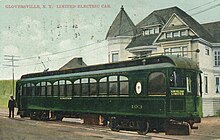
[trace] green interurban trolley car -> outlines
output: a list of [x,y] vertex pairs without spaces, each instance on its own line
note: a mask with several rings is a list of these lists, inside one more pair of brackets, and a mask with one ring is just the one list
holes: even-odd
[[145,134],[150,130],[163,130],[166,132],[167,125],[175,123],[182,124],[187,124],[187,126],[193,128],[193,123],[201,123],[202,109],[201,72],[198,67],[197,63],[188,58],[177,56],[165,56],[161,55],[152,57],[107,64],[89,66],[71,69],[28,74],[21,77],[16,84],[16,97],[18,110],[18,114],[22,117],[29,117],[38,120],[61,120],[65,117],[72,117],[77,116],[83,118],[90,115],[97,115],[102,116],[112,130],[117,131],[122,130],[131,130],[136,131],[140,134]]

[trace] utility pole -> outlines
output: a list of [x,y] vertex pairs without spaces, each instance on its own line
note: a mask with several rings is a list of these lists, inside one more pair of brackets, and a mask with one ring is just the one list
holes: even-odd
[[12,68],[12,78],[13,80],[12,85],[13,97],[15,93],[14,88],[14,67],[18,67],[15,65],[14,66],[14,62],[20,60],[15,58],[18,58],[20,56],[10,55],[3,55],[5,56],[5,60],[11,61],[11,64],[6,64],[3,66],[7,66]]

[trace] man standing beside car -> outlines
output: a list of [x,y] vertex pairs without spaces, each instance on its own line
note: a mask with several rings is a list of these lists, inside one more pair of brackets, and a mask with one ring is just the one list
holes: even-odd
[[14,118],[14,113],[15,101],[13,97],[14,96],[10,96],[10,100],[8,102],[9,114],[9,118],[12,118],[10,117]]

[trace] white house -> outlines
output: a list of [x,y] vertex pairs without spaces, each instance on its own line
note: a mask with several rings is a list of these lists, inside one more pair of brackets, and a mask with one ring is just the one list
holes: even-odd
[[[127,60],[131,57],[139,56],[144,56],[152,54],[165,54],[180,55],[186,57],[188,57],[197,62],[200,68],[203,72],[202,76],[203,84],[203,116],[213,116],[218,111],[220,111],[220,21],[218,22],[202,24],[199,23],[189,15],[185,12],[177,7],[173,7],[154,11],[136,25],[134,25],[132,21],[122,7],[119,13],[116,17],[111,26],[107,34],[106,39],[108,42],[108,46],[109,62]],[[201,51],[198,53],[195,51],[199,49]]]

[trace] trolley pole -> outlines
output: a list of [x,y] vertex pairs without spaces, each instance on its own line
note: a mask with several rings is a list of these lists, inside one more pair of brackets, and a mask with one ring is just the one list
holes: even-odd
[[12,83],[12,87],[13,97],[15,94],[15,88],[14,87],[15,85],[14,80],[15,82],[14,73],[14,68],[18,66],[14,65],[14,62],[19,60],[14,58],[18,57],[20,56],[8,55],[3,55],[5,56],[5,60],[11,61],[11,64],[9,64],[7,65],[7,64],[3,66],[7,66],[13,68],[12,69],[12,79],[13,79]]

